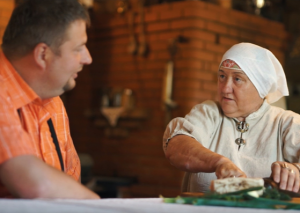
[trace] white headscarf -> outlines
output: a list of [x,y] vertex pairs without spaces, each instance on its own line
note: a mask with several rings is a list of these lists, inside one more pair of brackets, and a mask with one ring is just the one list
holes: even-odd
[[220,66],[224,60],[229,59],[234,61],[245,73],[254,85],[256,88],[261,98],[266,98],[269,103],[273,103],[280,99],[281,97],[289,95],[285,74],[282,67],[280,63],[274,55],[268,50],[259,46],[249,43],[240,43],[233,46],[224,54]]

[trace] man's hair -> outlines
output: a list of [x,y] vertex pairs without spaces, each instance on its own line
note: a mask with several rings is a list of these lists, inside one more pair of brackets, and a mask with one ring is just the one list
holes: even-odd
[[29,53],[40,43],[44,43],[51,47],[52,50],[57,54],[59,54],[59,47],[67,38],[66,32],[71,23],[77,20],[84,20],[89,26],[90,20],[87,10],[76,0],[23,0],[14,10],[4,33],[2,47],[4,54],[9,58],[19,58]]

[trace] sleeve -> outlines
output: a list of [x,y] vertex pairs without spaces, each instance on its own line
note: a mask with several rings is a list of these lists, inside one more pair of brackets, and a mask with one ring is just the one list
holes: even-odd
[[195,139],[203,145],[203,146],[208,147],[210,142],[210,140],[215,131],[215,127],[219,124],[222,117],[220,110],[216,103],[212,101],[206,101],[197,105],[183,118],[181,117],[175,118],[168,124],[164,133],[163,140],[163,149],[165,153],[168,143],[170,139],[177,135],[186,135]]
[[293,163],[300,163],[300,115],[291,111],[286,111],[283,117],[282,118],[281,127],[283,131],[282,130],[283,150],[283,156],[286,161]]
[[29,135],[23,128],[21,124],[17,111],[18,110],[14,108],[12,103],[11,103],[9,98],[7,97],[0,96],[0,164],[9,159],[20,155],[31,154],[35,154],[35,150],[34,145],[30,139]]

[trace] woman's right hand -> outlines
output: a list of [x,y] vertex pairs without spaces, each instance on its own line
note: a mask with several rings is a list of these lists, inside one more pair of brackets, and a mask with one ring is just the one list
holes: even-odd
[[228,159],[224,157],[225,158],[220,159],[216,164],[216,166],[215,173],[218,179],[220,179],[232,177],[247,177],[245,173],[236,166],[233,162]]
[[280,189],[285,190],[292,191],[297,193],[299,190],[300,181],[298,168],[294,165],[290,163],[282,161],[275,161],[271,166],[272,173],[271,174],[271,178],[277,183],[278,183]]

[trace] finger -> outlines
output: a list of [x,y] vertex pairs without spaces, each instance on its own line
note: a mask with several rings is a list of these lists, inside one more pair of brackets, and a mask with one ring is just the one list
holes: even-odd
[[230,172],[230,176],[229,174],[226,178],[234,178],[243,177],[247,177],[245,173],[239,170],[238,171],[234,170]]
[[239,172],[241,173],[237,174],[237,177],[242,177],[246,178],[248,176],[243,172]]
[[272,173],[271,174],[272,179],[277,183],[281,182],[280,181],[280,178],[281,168],[280,164],[276,162],[274,162],[271,166]]
[[215,173],[218,179],[220,179],[232,177],[236,177],[245,176],[243,172],[234,164],[230,161],[226,163],[220,165],[216,168]]
[[299,190],[300,183],[299,182],[299,174],[295,174],[295,178],[294,185],[292,191],[297,193]]
[[231,171],[224,171],[220,173],[218,178],[221,179],[227,178],[231,178],[236,177]]
[[234,175],[232,171],[233,170],[225,166],[223,166],[219,167],[216,171],[216,175],[218,179],[228,178],[229,177]]
[[293,189],[292,191],[297,193],[299,190],[300,185],[299,181],[300,183],[299,172],[298,167],[295,171],[294,169],[295,175],[295,177]]
[[221,179],[226,178],[226,174],[223,170],[222,172],[223,169],[222,169],[218,171],[216,171],[216,175],[218,179]]
[[283,190],[286,190],[287,186],[288,179],[289,173],[288,169],[286,168],[282,168],[280,174],[280,183],[279,188]]
[[289,168],[290,169],[286,169],[288,170],[288,174],[287,187],[286,189],[289,191],[292,191],[293,189],[293,188],[295,181],[295,174],[294,170],[293,170]]
[[228,178],[239,177],[244,176],[243,173],[243,172],[235,170],[236,169],[224,169],[226,168],[222,169],[216,173],[217,178],[219,179]]

